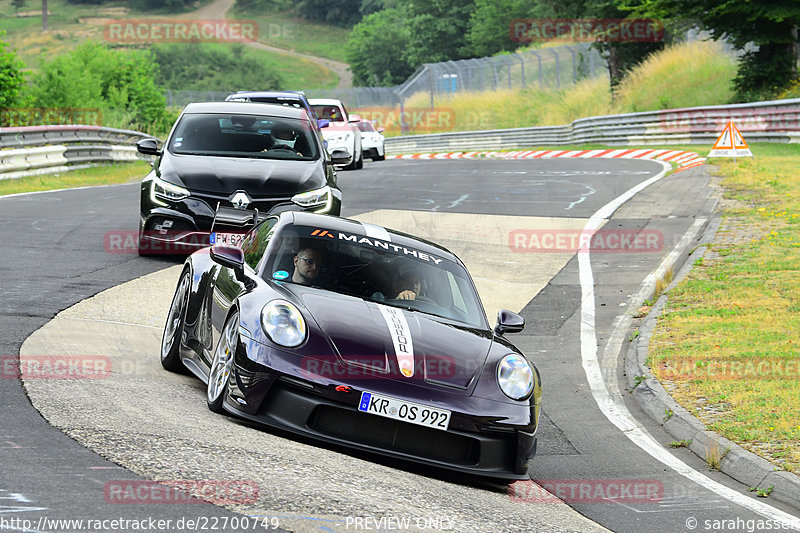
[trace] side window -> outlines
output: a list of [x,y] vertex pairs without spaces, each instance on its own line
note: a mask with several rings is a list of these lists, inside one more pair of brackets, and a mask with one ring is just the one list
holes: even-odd
[[246,265],[255,270],[266,249],[278,218],[269,218],[249,232],[243,241],[242,246]]

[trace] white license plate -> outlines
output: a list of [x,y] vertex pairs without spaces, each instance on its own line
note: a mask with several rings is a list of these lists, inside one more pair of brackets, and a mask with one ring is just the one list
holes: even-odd
[[210,244],[213,245],[218,244],[237,247],[240,247],[245,234],[235,233],[224,233],[212,232],[210,238]]
[[358,410],[363,412],[403,421],[436,429],[447,430],[451,415],[450,411],[410,402],[368,392],[362,392]]

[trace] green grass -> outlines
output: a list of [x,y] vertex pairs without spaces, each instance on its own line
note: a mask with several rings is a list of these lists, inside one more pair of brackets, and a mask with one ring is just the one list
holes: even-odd
[[150,164],[144,161],[137,161],[128,163],[119,163],[75,170],[66,172],[14,179],[0,180],[0,196],[4,195],[36,191],[41,191],[132,182],[141,180],[150,170]]
[[706,422],[709,428],[769,459],[786,470],[800,472],[800,395],[797,388],[800,375],[800,349],[797,334],[800,329],[800,181],[796,171],[800,163],[800,145],[764,144],[750,146],[756,157],[713,161],[718,164],[725,196],[730,204],[724,211],[724,221],[704,260],[695,264],[689,276],[672,291],[664,314],[660,317],[650,345],[652,367],[657,377],[676,386],[670,388],[676,399]]
[[350,29],[316,23],[286,13],[276,12],[258,12],[239,10],[235,5],[228,14],[229,18],[246,19],[256,20],[259,27],[259,42],[285,49],[325,58],[346,62],[345,45],[349,37]]

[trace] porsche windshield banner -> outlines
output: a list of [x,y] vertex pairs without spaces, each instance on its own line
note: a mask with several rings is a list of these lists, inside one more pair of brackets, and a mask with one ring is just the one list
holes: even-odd
[[[339,241],[346,241],[394,252],[398,254],[415,258],[419,260],[438,265],[444,260],[431,254],[430,254],[377,238],[371,238],[366,236],[355,234],[351,234],[323,229],[315,228],[310,232],[310,236],[323,239],[335,239]],[[384,239],[391,236],[386,231]]]

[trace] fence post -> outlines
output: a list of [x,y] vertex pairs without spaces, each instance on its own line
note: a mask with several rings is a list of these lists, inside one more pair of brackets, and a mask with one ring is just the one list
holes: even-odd
[[538,70],[539,86],[540,90],[543,89],[543,78],[542,65],[542,61],[541,57],[538,52],[531,50],[531,53],[535,55],[538,61]]
[[555,57],[555,67],[556,75],[557,89],[560,89],[560,65],[559,56],[557,52],[556,52],[554,48],[549,49]]

